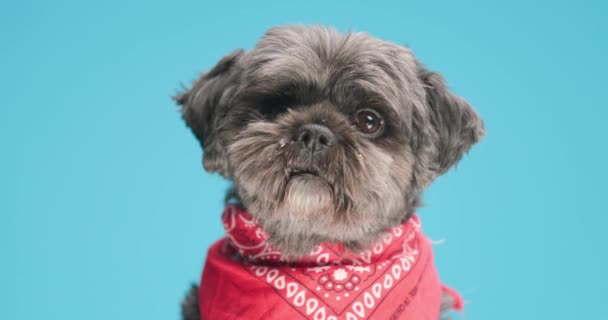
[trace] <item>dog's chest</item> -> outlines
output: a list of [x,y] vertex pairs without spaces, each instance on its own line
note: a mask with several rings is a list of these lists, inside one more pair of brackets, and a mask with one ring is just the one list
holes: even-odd
[[[203,319],[217,319],[228,316],[232,319],[284,319],[295,318],[336,320],[341,319],[406,319],[408,314],[416,314],[416,319],[438,319],[441,287],[433,264],[429,241],[419,231],[419,225],[402,225],[387,232],[370,248],[361,253],[344,256],[332,246],[318,246],[304,259],[290,265],[280,262],[281,254],[264,241],[255,241],[258,230],[237,214],[234,221],[240,221],[252,227],[236,232],[229,232],[229,236],[215,244],[210,250],[201,283],[200,304]],[[247,257],[248,263],[231,259],[234,255]]]

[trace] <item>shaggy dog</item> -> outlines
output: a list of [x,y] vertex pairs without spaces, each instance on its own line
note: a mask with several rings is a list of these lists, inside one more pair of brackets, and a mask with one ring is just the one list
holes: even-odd
[[[483,122],[467,102],[448,91],[440,75],[425,68],[408,48],[375,38],[365,33],[340,33],[330,28],[319,26],[284,26],[270,29],[252,51],[237,50],[227,55],[184,92],[175,97],[185,120],[204,149],[203,166],[209,172],[217,172],[234,183],[227,200],[247,213],[264,232],[269,245],[281,251],[280,258],[274,264],[296,262],[322,244],[341,244],[346,252],[358,253],[364,251],[388,230],[405,223],[413,217],[422,192],[433,180],[453,166],[484,134]],[[189,320],[201,319],[199,289],[195,286],[183,302],[183,318]],[[243,265],[255,264],[237,250],[232,250],[231,259]],[[443,308],[451,307],[450,295],[444,295]]]

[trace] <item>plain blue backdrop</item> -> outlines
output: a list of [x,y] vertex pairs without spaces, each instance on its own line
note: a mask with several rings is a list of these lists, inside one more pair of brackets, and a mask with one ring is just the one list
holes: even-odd
[[227,182],[202,170],[200,147],[180,118],[170,96],[234,48],[250,49],[268,27],[290,23],[324,23],[342,30],[365,31],[385,39],[410,46],[430,68],[442,72],[452,89],[470,101],[485,119],[488,135],[455,169],[435,182],[425,195],[426,206],[419,210],[429,237],[447,240],[435,248],[442,280],[461,291],[467,301],[465,319],[600,319],[605,317],[606,275],[607,172],[606,96],[608,8],[599,1],[552,1],[402,1],[344,2],[308,1],[303,3],[242,1],[211,2],[193,1],[95,1],[1,2],[0,10],[0,319],[178,319],[179,301],[190,283],[198,279],[208,246],[223,234],[219,218]]

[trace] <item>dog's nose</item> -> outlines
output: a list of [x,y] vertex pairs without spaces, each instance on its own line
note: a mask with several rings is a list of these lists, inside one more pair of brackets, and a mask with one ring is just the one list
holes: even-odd
[[316,124],[307,124],[300,127],[297,133],[295,140],[302,143],[306,149],[310,150],[312,153],[316,153],[324,151],[333,145],[335,141],[335,136],[332,131],[328,128],[322,125]]

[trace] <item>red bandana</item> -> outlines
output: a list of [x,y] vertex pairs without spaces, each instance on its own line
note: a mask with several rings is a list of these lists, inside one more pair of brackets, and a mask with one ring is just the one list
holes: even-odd
[[278,250],[267,244],[268,236],[249,214],[230,204],[225,210],[222,217],[227,236],[214,244],[209,250],[199,289],[199,303],[202,320],[229,319],[255,320],[260,319],[303,319],[326,320],[387,319],[438,320],[442,290],[455,298],[454,309],[462,310],[462,301],[456,292],[441,285],[433,261],[431,242],[422,234],[419,218],[414,215],[405,223],[386,231],[370,248],[358,253],[352,253],[339,244],[324,244],[316,247],[306,257],[296,261],[287,262]]

